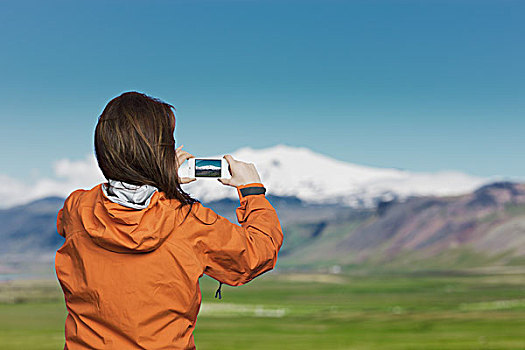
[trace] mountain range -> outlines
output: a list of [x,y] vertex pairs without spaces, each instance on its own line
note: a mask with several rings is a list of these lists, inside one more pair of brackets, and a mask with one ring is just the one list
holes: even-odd
[[[242,149],[232,154],[236,159],[253,161],[260,171],[263,182],[268,189],[267,197],[277,211],[286,237],[276,266],[281,269],[352,269],[357,268],[415,270],[420,269],[451,270],[488,267],[523,267],[525,263],[525,184],[509,182],[494,182],[458,173],[421,174],[392,169],[367,168],[338,161],[315,153],[307,149],[278,146],[265,150]],[[29,272],[51,276],[54,272],[53,267],[54,252],[63,244],[63,239],[56,231],[56,215],[65,197],[51,196],[9,208],[0,210],[0,274]],[[221,186],[217,181],[201,180],[188,185],[184,188],[208,206],[235,223],[235,209],[239,203],[234,188]]]
[[[269,194],[282,197],[295,197],[307,203],[328,204],[338,204],[356,208],[373,207],[382,200],[403,199],[412,196],[427,196],[432,195],[443,196],[470,193],[480,186],[502,179],[477,177],[455,171],[427,172],[417,172],[388,168],[371,167],[344,162],[313,151],[307,148],[277,145],[272,147],[263,149],[241,148],[231,154],[235,159],[253,163],[258,170]],[[26,184],[11,178],[1,179],[5,186],[0,187],[0,194],[4,200],[0,204],[0,208],[7,208],[51,196],[65,197],[78,188],[89,189],[101,182],[106,181],[98,167],[94,155],[89,155],[86,159],[75,161],[65,159],[58,161],[55,165],[56,178],[43,178],[32,184]],[[230,187],[225,187],[214,179],[200,179],[182,187],[196,198],[205,202],[215,201],[226,198],[235,199],[236,191]],[[178,173],[183,176],[188,176],[188,163],[185,162]],[[223,155],[206,155],[196,154],[196,157],[219,158]]]

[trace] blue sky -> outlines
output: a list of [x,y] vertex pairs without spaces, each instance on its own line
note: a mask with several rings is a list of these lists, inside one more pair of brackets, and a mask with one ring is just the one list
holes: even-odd
[[195,165],[196,167],[200,167],[208,165],[212,165],[220,167],[221,165],[221,161],[219,160],[198,159],[197,159],[195,161],[196,164]]
[[93,129],[106,102],[125,91],[141,91],[177,106],[177,142],[196,155],[227,153],[244,146],[260,148],[282,143],[294,146],[305,146],[338,159],[366,165],[424,171],[454,169],[481,176],[524,177],[525,125],[525,2],[515,1],[240,1],[83,1],[0,1],[0,105],[3,175],[29,181],[52,174],[52,163],[61,158],[80,159],[93,150]]

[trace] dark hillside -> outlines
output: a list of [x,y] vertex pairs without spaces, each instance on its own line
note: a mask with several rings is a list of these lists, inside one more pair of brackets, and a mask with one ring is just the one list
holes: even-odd
[[[291,268],[309,269],[336,265],[378,268],[391,267],[414,269],[421,268],[450,269],[477,266],[501,266],[525,264],[525,185],[505,182],[485,186],[468,195],[453,197],[415,197],[403,201],[380,202],[376,209],[361,210],[335,205],[316,205],[305,203],[294,197],[267,197],[277,211],[286,236],[277,265],[282,269]],[[0,247],[0,272],[14,272],[26,269],[32,265],[49,269],[54,257],[54,252],[63,244],[63,238],[56,233],[56,215],[63,202],[62,198],[51,197],[6,210],[0,210],[0,238],[3,243]],[[238,200],[225,199],[204,204],[236,223],[235,209],[239,206]]]

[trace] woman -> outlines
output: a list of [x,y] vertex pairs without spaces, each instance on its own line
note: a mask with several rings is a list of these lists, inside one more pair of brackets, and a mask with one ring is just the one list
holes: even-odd
[[193,156],[180,147],[176,149],[174,140],[175,116],[172,105],[137,92],[127,92],[110,101],[99,118],[95,133],[95,151],[98,164],[108,182],[100,184],[89,190],[75,190],[66,200],[57,217],[57,232],[65,238],[65,244],[56,252],[55,267],[63,291],[68,312],[65,324],[65,349],[195,349],[193,334],[201,301],[199,279],[204,273],[223,283],[233,286],[241,285],[274,268],[284,238],[276,212],[265,197],[265,189],[254,166],[225,156],[230,168],[231,179],[221,179],[222,184],[236,188],[241,203],[236,212],[240,226],[231,223],[191,197],[181,189],[181,185],[195,179],[179,178],[178,169],[182,163]]

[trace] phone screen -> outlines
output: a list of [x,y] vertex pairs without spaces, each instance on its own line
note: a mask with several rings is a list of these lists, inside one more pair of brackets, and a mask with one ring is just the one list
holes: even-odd
[[203,159],[195,158],[195,177],[221,177],[221,160],[213,159]]

